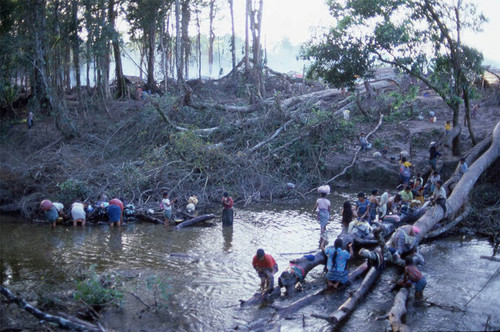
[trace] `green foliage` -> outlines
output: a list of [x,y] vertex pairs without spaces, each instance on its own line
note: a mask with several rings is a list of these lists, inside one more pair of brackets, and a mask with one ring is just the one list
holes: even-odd
[[85,182],[73,178],[69,178],[62,183],[56,185],[59,190],[57,199],[67,204],[77,200],[81,200],[87,197],[91,193],[91,189],[89,187]]
[[413,104],[417,96],[420,88],[416,85],[412,85],[405,92],[395,91],[391,91],[387,93],[382,94],[376,98],[384,104],[387,109],[387,114],[386,121],[398,121],[409,118],[413,116]]
[[386,145],[385,141],[379,138],[376,138],[373,142],[373,147],[377,150],[381,150],[385,145],[386,147]]
[[77,282],[75,288],[74,296],[76,300],[80,300],[90,306],[103,306],[111,304],[120,305],[123,298],[123,294],[122,291],[115,289],[110,286],[113,282],[110,277],[99,276],[95,271],[95,265],[92,265],[89,270],[85,279]]
[[170,286],[166,281],[155,275],[147,277],[145,284],[147,290],[151,292],[154,300],[154,306],[158,308],[167,307],[168,300],[170,293]]
[[172,134],[169,139],[170,143],[166,152],[170,155],[173,154],[179,156],[184,161],[190,164],[191,166],[200,170],[212,170],[217,169],[219,164],[223,161],[224,157],[222,151],[219,149],[214,147],[192,131],[183,131]]

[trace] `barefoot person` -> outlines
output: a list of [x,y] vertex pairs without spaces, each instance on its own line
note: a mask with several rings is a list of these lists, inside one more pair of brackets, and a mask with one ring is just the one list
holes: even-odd
[[326,265],[328,271],[326,275],[328,287],[331,288],[337,288],[340,284],[345,285],[349,284],[349,279],[347,278],[348,272],[346,269],[346,263],[353,255],[352,247],[352,243],[348,243],[349,252],[341,249],[343,245],[342,239],[338,238],[334,241],[334,246],[331,246],[324,248],[324,241],[322,244],[323,247],[321,248],[327,257],[327,267]]
[[418,300],[423,300],[423,291],[427,284],[426,280],[418,268],[415,264],[412,256],[408,256],[405,260],[405,268],[404,272],[403,279],[397,282],[398,285],[404,287],[411,287],[413,283],[415,286],[415,298]]
[[274,287],[274,276],[278,271],[278,266],[274,258],[269,254],[265,254],[264,249],[258,249],[256,254],[253,258],[252,264],[254,268],[257,272],[259,277],[260,277],[261,281],[260,287],[264,290],[272,290]]
[[446,205],[447,196],[445,188],[443,186],[443,182],[444,181],[440,180],[436,182],[436,186],[433,193],[431,200],[432,205],[433,204],[437,204],[441,206],[443,210],[443,218],[446,217],[447,208]]
[[52,227],[55,227],[57,221],[63,209],[63,204],[61,203],[54,202],[54,203],[49,200],[46,199],[41,202],[40,206],[42,210],[43,210],[45,215],[45,219],[50,223]]
[[85,226],[86,216],[85,209],[85,205],[80,201],[76,201],[72,204],[71,209],[71,214],[72,218],[73,226],[77,226],[77,223],[80,222],[82,226]]
[[321,227],[320,234],[323,235],[326,230],[326,226],[329,220],[330,216],[330,207],[331,205],[330,201],[326,198],[327,194],[326,192],[321,192],[320,194],[320,198],[318,198],[314,207],[313,211],[318,211],[317,217]]
[[161,206],[163,209],[164,222],[165,226],[169,226],[170,221],[172,217],[172,207],[173,201],[171,202],[169,198],[169,193],[167,192],[163,192],[162,197]]
[[115,198],[110,201],[108,206],[107,209],[107,214],[109,218],[110,226],[113,227],[116,223],[116,226],[121,226],[123,222],[123,213],[124,207],[123,203],[120,199],[116,198]]
[[233,206],[234,202],[232,198],[233,197],[230,197],[228,192],[224,192],[222,199],[223,210],[222,215],[222,220],[223,226],[232,226],[233,224],[233,215],[234,217]]

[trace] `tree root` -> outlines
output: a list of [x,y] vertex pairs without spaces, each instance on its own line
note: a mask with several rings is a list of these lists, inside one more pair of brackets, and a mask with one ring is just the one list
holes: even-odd
[[461,222],[466,218],[467,218],[472,211],[472,206],[471,208],[470,204],[466,203],[463,212],[456,218],[452,221],[435,230],[430,232],[426,234],[425,239],[430,239],[441,235],[457,225]]

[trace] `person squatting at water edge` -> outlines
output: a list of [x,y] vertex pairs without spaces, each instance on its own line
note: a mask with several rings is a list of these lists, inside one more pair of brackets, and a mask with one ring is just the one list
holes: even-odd
[[403,278],[397,282],[397,285],[408,288],[415,284],[415,298],[418,300],[423,300],[423,291],[427,284],[426,278],[422,274],[416,265],[415,261],[413,256],[409,256],[405,258],[405,268]]
[[228,192],[224,192],[222,199],[223,210],[222,213],[222,222],[223,226],[232,226],[233,224],[233,215],[234,217],[233,206],[234,202],[232,198],[233,197],[230,197]]
[[257,272],[260,278],[261,282],[260,286],[262,290],[269,291],[274,288],[274,276],[278,271],[278,266],[274,258],[270,254],[266,254],[262,248],[257,250],[256,254],[253,258],[252,264],[254,268]]

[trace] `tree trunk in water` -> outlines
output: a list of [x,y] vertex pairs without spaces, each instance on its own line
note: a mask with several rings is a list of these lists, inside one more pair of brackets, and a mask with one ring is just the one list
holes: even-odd
[[205,215],[199,216],[185,221],[176,226],[176,229],[180,229],[186,227],[191,226],[199,222],[200,222],[212,219],[218,217],[215,215],[211,214],[207,214]]
[[469,93],[467,89],[463,90],[465,108],[465,112],[464,119],[466,120],[467,124],[464,123],[464,126],[467,125],[472,143],[474,146],[478,143],[477,142],[475,135],[472,128],[470,110],[470,104]]
[[231,46],[232,64],[232,68],[233,76],[237,75],[236,74],[235,69],[236,65],[236,61],[235,42],[235,30],[234,17],[233,0],[229,0],[230,9],[231,23]]
[[401,319],[406,313],[406,302],[408,298],[409,292],[407,288],[401,288],[395,297],[393,306],[390,311],[388,315],[391,326],[393,332],[404,332],[409,331],[408,327],[402,323]]
[[214,41],[215,39],[214,28],[215,8],[215,0],[211,0],[209,4],[209,46],[208,51],[209,73],[210,77],[212,74],[213,68],[214,54]]
[[115,8],[115,0],[109,0],[108,5],[108,12],[109,24],[111,29],[112,37],[112,43],[115,62],[115,70],[117,82],[117,98],[121,98],[127,96],[127,89],[123,72],[121,54],[118,37],[118,33],[115,29],[115,19],[116,15]]

